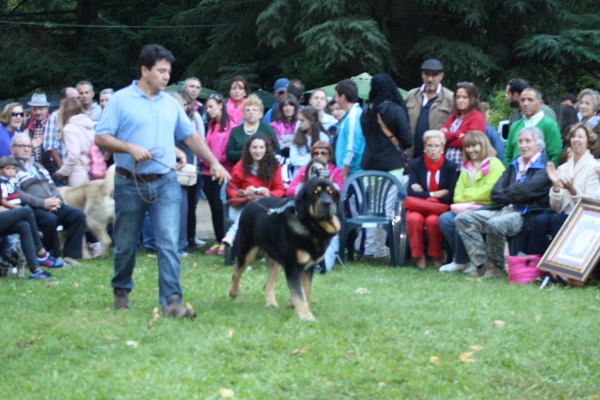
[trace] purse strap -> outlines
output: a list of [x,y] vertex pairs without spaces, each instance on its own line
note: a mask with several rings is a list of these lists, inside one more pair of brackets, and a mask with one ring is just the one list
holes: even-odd
[[384,134],[394,145],[395,146],[397,146],[399,142],[398,140],[393,134],[383,121],[380,114],[378,112],[377,114],[377,121]]

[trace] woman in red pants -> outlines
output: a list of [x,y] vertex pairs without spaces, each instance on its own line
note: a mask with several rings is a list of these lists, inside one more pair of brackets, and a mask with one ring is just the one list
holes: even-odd
[[[426,226],[429,242],[427,254],[433,258],[433,263],[437,269],[442,265],[441,253],[442,241],[442,233],[439,227],[438,220],[441,213],[425,211],[426,209],[433,208],[435,204],[443,203],[448,205],[452,204],[453,194],[457,179],[457,165],[453,162],[445,159],[443,153],[446,140],[443,132],[436,130],[429,130],[423,135],[424,155],[410,161],[410,174],[408,188],[408,195],[419,198],[416,203],[421,202],[423,207],[415,207],[412,212],[407,207],[407,219],[408,238],[412,255],[416,260],[418,268],[427,268],[427,262],[423,242],[423,230]],[[417,208],[422,209],[416,212]]]

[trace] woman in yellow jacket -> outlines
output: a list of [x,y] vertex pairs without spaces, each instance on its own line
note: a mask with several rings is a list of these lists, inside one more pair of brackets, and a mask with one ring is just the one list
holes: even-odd
[[463,140],[463,166],[456,185],[451,210],[441,215],[439,219],[439,226],[446,241],[454,251],[454,261],[439,268],[441,272],[465,271],[469,265],[469,257],[462,241],[455,226],[455,218],[457,214],[478,209],[487,204],[491,204],[491,192],[494,185],[505,170],[503,162],[496,157],[496,152],[485,133],[480,131],[472,131]]

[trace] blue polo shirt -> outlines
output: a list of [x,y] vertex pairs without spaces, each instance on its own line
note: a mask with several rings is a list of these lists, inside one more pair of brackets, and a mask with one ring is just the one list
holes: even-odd
[[[175,140],[182,140],[196,133],[196,129],[180,104],[170,95],[161,90],[152,100],[136,87],[139,81],[134,80],[131,85],[116,92],[107,104],[96,127],[96,135],[110,134],[122,141],[144,147],[153,154],[153,158],[170,167],[174,167],[176,163]],[[136,165],[137,174],[167,174],[170,170],[164,166],[151,160]],[[132,172],[134,162],[132,157],[127,153],[114,153],[115,165]]]

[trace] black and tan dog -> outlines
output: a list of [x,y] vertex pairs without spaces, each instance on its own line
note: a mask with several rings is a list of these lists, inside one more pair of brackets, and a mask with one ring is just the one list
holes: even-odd
[[247,266],[253,261],[260,248],[266,253],[268,269],[268,278],[265,287],[266,306],[277,306],[274,289],[277,278],[283,267],[291,294],[291,298],[287,305],[295,308],[299,318],[305,320],[316,320],[309,309],[308,301],[310,294],[313,269],[316,264],[322,261],[325,251],[331,240],[340,230],[340,222],[337,216],[337,206],[339,199],[339,193],[331,182],[323,179],[313,178],[308,181],[294,200],[288,199],[265,198],[247,204],[242,213],[234,245],[237,259],[229,292],[231,299],[240,295],[240,279]]

